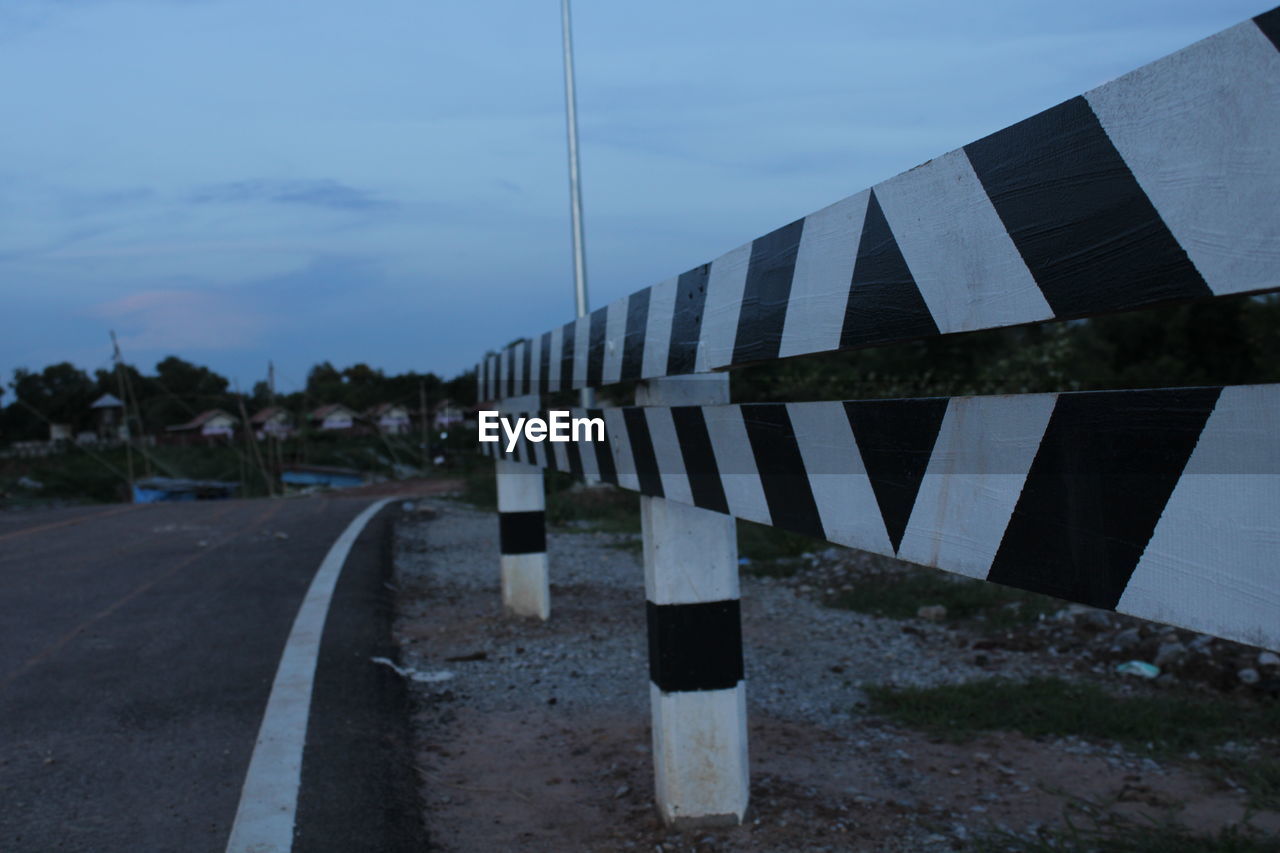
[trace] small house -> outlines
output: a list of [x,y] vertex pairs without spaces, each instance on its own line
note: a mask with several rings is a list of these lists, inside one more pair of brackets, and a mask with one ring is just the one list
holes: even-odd
[[372,407],[366,412],[365,416],[381,433],[395,435],[407,434],[411,429],[411,416],[409,410],[404,405],[393,403],[383,403]]
[[451,400],[446,398],[437,405],[434,412],[433,425],[436,430],[448,430],[465,422],[465,411]]
[[313,427],[323,431],[351,430],[354,428],[357,415],[353,410],[340,403],[336,403],[319,407],[310,413],[309,420]]
[[186,423],[167,427],[166,432],[179,443],[186,444],[198,440],[210,442],[224,438],[229,440],[234,437],[237,421],[235,417],[221,409],[212,409],[201,413]]
[[269,406],[255,413],[250,420],[251,428],[259,440],[269,437],[277,439],[283,439],[289,437],[293,432],[292,417],[288,411],[279,406]]
[[124,415],[125,411],[124,405],[120,400],[110,393],[105,393],[90,405],[90,409],[95,413],[98,438],[109,441],[122,440],[128,440],[128,432]]

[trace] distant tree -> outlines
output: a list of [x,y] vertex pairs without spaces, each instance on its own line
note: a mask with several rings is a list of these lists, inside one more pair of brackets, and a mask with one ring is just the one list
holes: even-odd
[[346,392],[341,371],[337,370],[330,362],[326,361],[315,365],[308,371],[306,386],[306,395],[308,399],[308,405],[313,408],[321,405],[340,402],[345,403]]
[[208,368],[190,363],[176,356],[169,356],[157,364],[155,377],[151,384],[154,389],[144,407],[144,413],[147,423],[156,427],[168,426],[189,421],[193,415],[212,408],[222,408],[233,414],[237,413],[233,396],[228,393],[229,381]]
[[1067,322],[983,331],[746,367],[732,373],[733,400],[744,402],[1021,393],[1255,383],[1280,381],[1280,296],[1208,300]]
[[434,373],[408,372],[387,378],[385,386],[385,399],[389,402],[400,402],[416,413],[419,407],[419,390],[420,384],[426,398],[427,407],[432,408],[446,395],[441,391],[443,381]]
[[457,376],[443,384],[442,396],[451,399],[457,405],[464,407],[472,406],[477,402],[476,375],[475,369],[471,369]]
[[266,381],[260,380],[253,385],[252,393],[246,404],[251,410],[251,414],[269,406],[273,404],[273,397],[270,386]]
[[386,378],[382,371],[374,369],[363,363],[358,363],[344,369],[341,374],[344,387],[343,402],[357,412],[361,412],[373,405],[388,401],[384,399],[386,395]]
[[[48,436],[47,419],[79,429],[92,427],[94,413],[87,407],[103,393],[121,397],[120,374],[127,380],[126,395],[133,419],[140,410],[143,429],[152,433],[189,420],[201,411],[216,407],[239,415],[237,396],[229,392],[229,380],[208,368],[171,355],[157,364],[154,375],[145,375],[132,365],[95,370],[92,377],[68,363],[52,365],[37,373],[25,368],[15,369],[9,405],[0,409],[0,440],[41,439]],[[416,415],[422,397],[431,410],[446,397],[465,407],[475,400],[474,370],[446,381],[436,374],[411,371],[389,376],[364,362],[340,369],[327,361],[314,365],[308,373],[305,391],[274,395],[277,402],[297,415],[326,403],[342,403],[360,412],[380,402],[405,404]],[[267,382],[256,382],[244,403],[251,414],[271,404],[273,399]]]
[[96,395],[96,386],[86,373],[67,361],[44,368],[39,374],[22,367],[14,369],[11,385],[15,399],[5,410],[4,434],[11,439],[39,439],[48,437],[48,422],[68,424],[75,430],[87,427],[92,423],[92,414],[89,407]]

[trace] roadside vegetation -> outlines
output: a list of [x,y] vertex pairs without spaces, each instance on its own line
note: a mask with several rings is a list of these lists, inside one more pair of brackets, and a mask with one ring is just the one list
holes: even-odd
[[[472,458],[469,436],[461,433],[436,443],[436,450],[445,454],[447,463],[443,468],[430,465],[412,436],[341,436],[311,433],[261,448],[262,460],[241,442],[222,441],[200,446],[163,446],[132,449],[134,479],[156,476],[240,483],[238,497],[260,497],[269,494],[267,477],[273,478],[275,492],[279,494],[278,469],[281,465],[302,464],[349,468],[376,477],[395,479],[411,473],[415,476],[450,475],[456,467],[467,468]],[[64,452],[43,457],[0,459],[0,510],[128,501],[128,454],[123,446],[104,448],[67,448]]]
[[922,604],[944,607],[940,620],[948,622],[978,623],[991,631],[1033,622],[1062,608],[1063,603],[1058,599],[981,580],[971,579],[931,569],[897,565],[893,569],[878,573],[871,582],[864,582],[830,596],[825,603],[829,606],[897,619],[916,618]]
[[[266,381],[257,382],[248,394],[232,388],[229,380],[209,369],[170,355],[147,374],[126,363],[91,374],[65,362],[38,371],[18,367],[7,389],[0,390],[0,445],[0,508],[22,508],[129,500],[128,482],[132,479],[157,476],[239,483],[240,496],[265,496],[281,465],[304,464],[351,468],[374,476],[399,477],[411,470],[423,474],[433,470],[432,459],[443,454],[449,463],[466,465],[475,450],[467,430],[433,434],[427,449],[417,428],[409,435],[380,435],[370,427],[347,433],[324,432],[307,425],[307,414],[322,405],[339,403],[358,413],[380,403],[399,403],[414,412],[448,398],[460,410],[474,403],[474,375],[468,373],[447,382],[430,373],[389,375],[361,363],[340,369],[326,362],[313,366],[301,391],[276,395]],[[236,439],[202,438],[174,445],[167,427],[186,423],[202,412],[219,408],[237,419],[275,405],[286,411],[296,431],[287,440],[249,445],[240,427]],[[107,394],[127,402],[129,432],[136,437],[131,449],[111,440],[86,443],[66,440],[48,443],[52,424],[59,424],[73,435],[99,432],[98,414],[90,404]]]
[[975,837],[971,849],[976,853],[1280,853],[1280,840],[1248,825],[1233,825],[1212,833],[1195,833],[1174,820],[1138,819],[1118,814],[1104,803],[1075,800],[1064,813],[1063,827],[1046,827],[1034,835],[1021,835],[1006,831],[993,830]]
[[870,701],[869,710],[912,728],[952,740],[965,740],[981,732],[996,730],[1018,731],[1030,737],[1075,736],[1096,741],[1117,743],[1134,752],[1164,759],[1189,753],[1206,754],[1225,743],[1254,741],[1260,738],[1280,738],[1280,705],[1183,696],[1167,691],[1119,695],[1096,684],[1049,677],[1020,682],[996,678],[925,688],[870,686],[865,689]]

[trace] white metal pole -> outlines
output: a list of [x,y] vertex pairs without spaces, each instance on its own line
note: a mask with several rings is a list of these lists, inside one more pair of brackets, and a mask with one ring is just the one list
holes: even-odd
[[[582,207],[580,183],[575,85],[569,0],[561,0],[562,28],[564,60],[570,192],[573,248],[575,299],[576,316],[580,318],[588,314],[588,306]],[[585,409],[594,405],[592,389],[584,387],[581,391],[581,405]]]

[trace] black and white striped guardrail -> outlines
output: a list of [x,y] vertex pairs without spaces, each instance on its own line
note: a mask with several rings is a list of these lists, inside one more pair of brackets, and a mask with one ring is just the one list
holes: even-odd
[[487,452],[515,462],[596,478],[631,490],[942,569],[1280,650],[1280,525],[1280,384],[1176,389],[869,401],[618,408],[574,413],[605,417],[606,443],[519,442],[511,455],[489,443]]
[[1280,49],[1280,9],[1271,10],[1079,96],[827,207],[663,283],[639,291],[574,321],[490,356],[478,371],[481,400],[723,369],[754,362],[956,333],[1121,311],[1162,302],[1280,289]]
[[[574,410],[608,425],[602,443],[518,440],[480,445],[498,461],[499,490],[542,487],[542,469],[610,483],[642,493],[657,802],[666,822],[742,819],[747,799],[745,710],[733,516],[881,554],[1280,650],[1280,435],[1280,385],[980,397],[729,405],[724,370],[753,363],[949,334],[1096,315],[1173,302],[1280,289],[1280,9],[1273,10],[769,233],[712,261],[484,359],[477,371],[479,400],[499,400],[506,415],[539,414],[541,394],[639,379],[636,407]],[[502,504],[504,513],[543,508]]]

